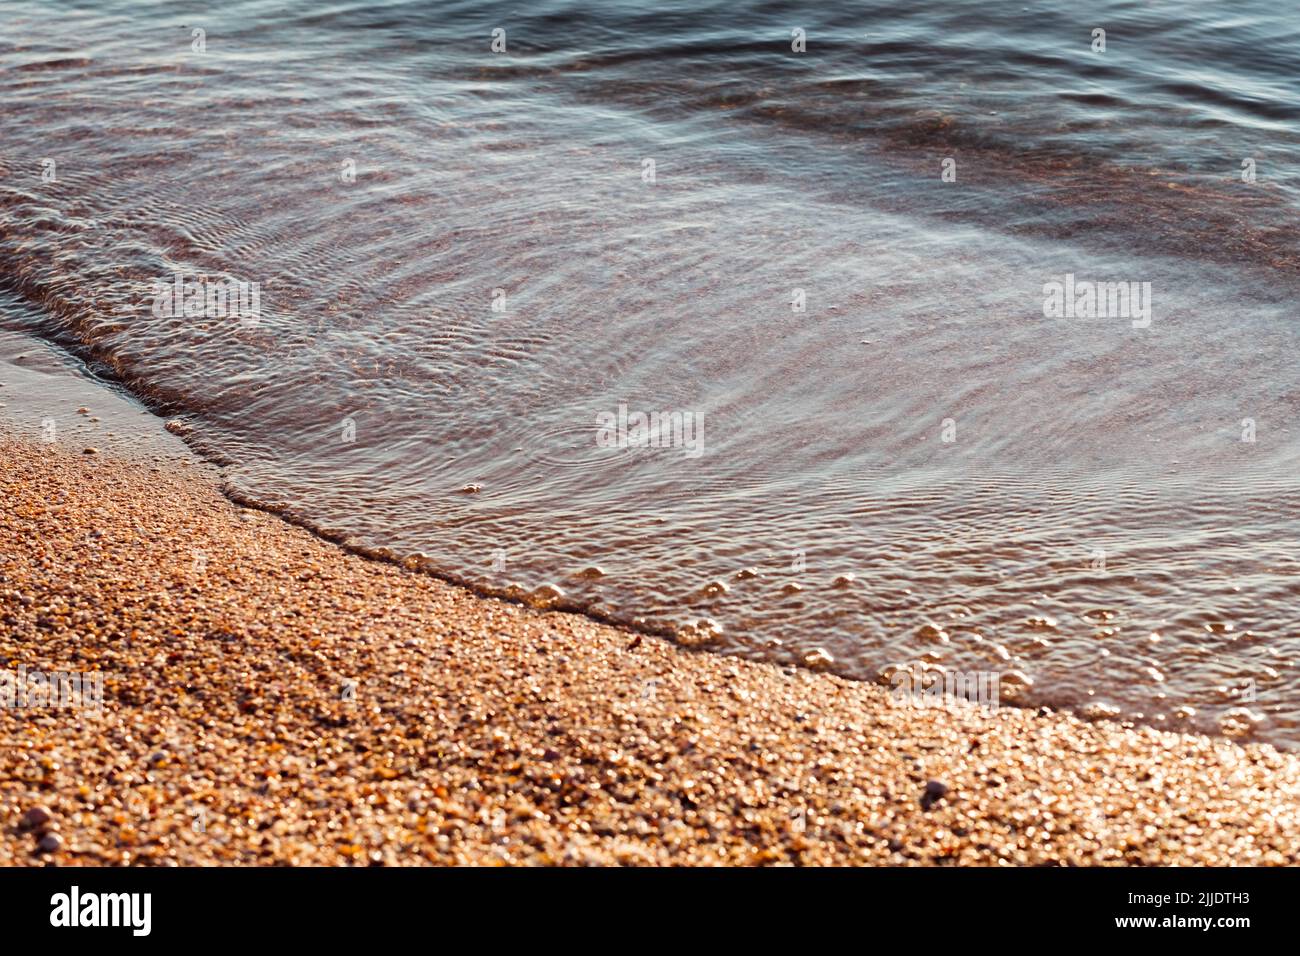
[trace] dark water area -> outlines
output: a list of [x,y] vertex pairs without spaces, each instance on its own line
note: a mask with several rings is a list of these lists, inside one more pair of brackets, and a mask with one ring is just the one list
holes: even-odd
[[[877,680],[911,665],[1001,675],[1004,699],[1294,745],[1300,741],[1300,521],[1300,372],[1297,368],[1300,19],[1266,3],[861,3],[825,9],[784,4],[462,3],[0,3],[0,291],[0,327],[50,339],[178,423],[195,449],[224,465],[231,492],[364,550],[379,551],[486,590],[664,632],[691,646]],[[254,315],[172,301],[174,278],[257,287]],[[1122,282],[1125,310],[1080,301],[1053,313],[1048,288]],[[661,426],[638,447],[638,412]]]

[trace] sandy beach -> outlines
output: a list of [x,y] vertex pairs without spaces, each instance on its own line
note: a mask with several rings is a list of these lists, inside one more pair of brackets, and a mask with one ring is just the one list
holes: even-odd
[[429,576],[353,555],[269,514],[240,507],[221,494],[216,470],[173,444],[122,438],[42,444],[6,425],[0,445],[0,656],[6,669],[103,673],[101,709],[0,708],[0,865],[390,864],[1288,864],[1299,856],[1300,759],[1271,748],[1019,709],[904,706],[882,686],[691,651],[566,613],[546,612],[478,596]]

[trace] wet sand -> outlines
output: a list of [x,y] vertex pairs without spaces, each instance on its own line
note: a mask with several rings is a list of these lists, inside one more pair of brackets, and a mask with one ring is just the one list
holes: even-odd
[[[1297,862],[1300,759],[1269,748],[1015,709],[919,708],[896,704],[886,688],[682,649],[575,616],[489,600],[427,576],[350,554],[266,513],[242,509],[221,495],[213,468],[169,450],[85,454],[79,441],[42,446],[7,429],[0,441],[0,609],[2,666],[103,672],[105,697],[100,711],[0,709],[0,864],[896,864],[1281,864]],[[921,800],[931,780],[948,788],[938,800]]]

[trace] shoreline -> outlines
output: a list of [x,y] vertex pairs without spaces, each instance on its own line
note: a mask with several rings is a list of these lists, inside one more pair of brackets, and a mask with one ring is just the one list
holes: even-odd
[[[1271,747],[1009,707],[901,705],[884,686],[702,652],[576,615],[481,596],[441,579],[352,553],[270,513],[234,503],[221,492],[220,475],[136,403],[74,374],[53,350],[6,333],[0,433],[0,671],[98,673],[104,700],[98,711],[0,707],[0,865],[537,864],[863,864],[896,865],[1288,864],[1300,861],[1300,757]],[[40,442],[42,422],[56,420],[56,442]]]
[[[543,611],[476,595],[432,577],[352,554],[265,513],[226,500],[210,474],[169,461],[36,444],[7,432],[0,439],[3,495],[0,598],[4,666],[103,672],[104,700],[100,713],[0,708],[0,864],[728,863],[873,864],[1286,864],[1300,859],[1296,822],[1300,759],[1269,747],[1009,708],[905,707],[879,686],[692,651],[565,612]],[[38,829],[23,822],[34,806],[48,808],[53,820]],[[53,832],[59,847],[39,853],[37,839]],[[923,799],[933,780],[947,789],[939,799]]]

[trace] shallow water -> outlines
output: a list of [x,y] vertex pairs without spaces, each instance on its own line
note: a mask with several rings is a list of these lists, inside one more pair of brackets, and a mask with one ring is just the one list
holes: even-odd
[[[0,323],[55,341],[187,427],[189,442],[225,466],[232,491],[361,548],[386,550],[464,582],[675,634],[685,643],[877,680],[910,662],[1009,675],[1003,697],[1293,744],[1300,742],[1300,643],[1296,324],[1300,33],[1274,5],[1100,4],[858,4],[844,13],[733,3],[646,12],[641,4],[591,4],[237,3],[191,13],[163,3],[0,3],[0,288],[22,300]],[[153,283],[180,273],[259,283],[261,311],[253,318],[156,314]],[[1065,278],[1150,283],[1150,319],[1046,317],[1043,285]],[[606,447],[599,423],[620,409],[691,414],[699,447]],[[1095,27],[1106,29],[1106,52],[1090,50]],[[791,51],[794,27],[806,31],[806,53]]]

